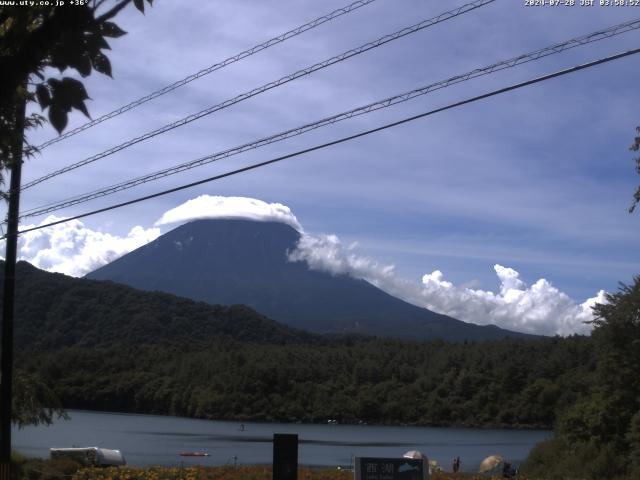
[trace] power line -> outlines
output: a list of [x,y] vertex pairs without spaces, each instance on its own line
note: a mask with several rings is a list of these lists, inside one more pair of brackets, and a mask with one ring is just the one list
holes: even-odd
[[287,40],[341,16],[374,2],[375,0],[359,0],[344,7],[340,8],[284,33],[223,60],[149,94],[100,117],[86,123],[57,137],[51,139],[36,147],[40,150],[63,140],[101,123],[135,108],[145,103],[172,91],[202,77]]
[[374,41],[370,42],[318,63],[244,93],[235,97],[169,124],[130,140],[100,153],[31,181],[22,186],[22,191],[49,179],[106,157],[131,146],[189,123],[279,86],[355,56],[390,42],[432,26],[494,2],[496,0],[477,0],[457,8],[440,14],[436,16],[382,37]]
[[27,210],[20,218],[35,217],[112,194],[171,175],[175,174],[283,140],[344,120],[392,106],[458,83],[526,63],[576,47],[597,41],[640,28],[640,18],[604,29],[506,60],[459,75],[419,88],[390,97],[298,127],[251,142],[193,160],[98,190]]
[[[19,231],[17,235],[23,234],[112,210],[176,192],[272,164],[318,150],[349,141],[397,126],[425,117],[484,99],[568,74],[635,54],[640,53],[639,48],[606,57],[593,61],[512,85],[435,109],[394,122],[335,140],[262,162],[210,177],[135,199],[88,212],[68,218],[29,228]],[[8,238],[5,234],[1,239]]]

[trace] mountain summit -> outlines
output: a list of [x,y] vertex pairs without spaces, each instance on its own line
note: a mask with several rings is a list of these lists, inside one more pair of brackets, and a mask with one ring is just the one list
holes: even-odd
[[495,327],[470,324],[410,304],[388,294],[367,282],[347,275],[334,275],[320,271],[310,270],[306,262],[290,262],[287,254],[295,249],[300,235],[295,229],[282,223],[232,219],[195,220],[161,236],[152,242],[87,275],[90,279],[109,280],[144,290],[157,290],[213,304],[244,304],[273,319],[301,329],[322,333],[358,333],[415,339],[478,340],[529,336]]

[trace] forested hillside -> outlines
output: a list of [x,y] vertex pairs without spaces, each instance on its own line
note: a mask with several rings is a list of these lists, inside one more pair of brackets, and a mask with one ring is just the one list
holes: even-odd
[[321,336],[299,331],[270,320],[243,306],[230,307],[212,306],[161,293],[140,291],[111,283],[72,278],[40,271],[25,263],[19,264],[16,330],[16,367],[46,382],[60,398],[64,407],[180,415],[219,419],[324,422],[332,418],[341,422],[436,425],[532,427],[551,427],[556,417],[590,389],[595,366],[591,339],[583,337],[497,340],[478,342],[408,341],[357,336]]
[[338,340],[324,344],[274,345],[219,341],[197,346],[183,343],[159,346],[122,345],[96,349],[70,348],[38,354],[32,353],[21,360],[24,367],[50,381],[66,407],[191,416],[204,418],[238,420],[325,422],[330,419],[346,422],[398,424],[529,427],[551,427],[558,411],[570,405],[587,390],[593,365],[590,342],[584,338],[532,340],[507,340],[464,345],[439,342],[417,343],[378,339]]
[[25,262],[19,262],[17,267],[15,339],[17,352],[24,350],[47,350],[73,346],[92,347],[123,342],[133,345],[168,343],[196,344],[221,337],[251,342],[285,343],[312,342],[320,337],[277,323],[242,305],[230,306],[211,305],[158,292],[145,292],[109,282],[80,279],[42,271]]

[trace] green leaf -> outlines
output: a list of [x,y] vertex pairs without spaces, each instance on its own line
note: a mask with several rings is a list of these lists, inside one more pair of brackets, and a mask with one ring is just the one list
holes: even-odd
[[133,2],[135,6],[140,12],[144,13],[144,0],[133,0]]
[[49,90],[44,83],[40,83],[36,88],[36,97],[39,104],[43,110],[48,107],[51,102],[51,98]]
[[92,60],[93,64],[93,68],[97,71],[110,77],[112,77],[112,73],[111,66],[109,59],[103,54],[99,52],[94,56]]
[[49,83],[51,87],[51,94],[49,116],[51,122],[60,133],[65,127],[67,122],[67,113],[73,108],[77,109],[90,118],[89,113],[84,102],[89,97],[83,84],[78,80],[66,77],[61,80],[49,79]]
[[89,97],[83,84],[78,80],[69,77],[65,77],[62,81],[62,86],[69,95],[70,98],[78,98],[82,100],[88,99]]
[[87,55],[81,55],[75,59],[73,66],[79,72],[82,77],[86,77],[90,75],[91,71],[91,61]]
[[81,111],[86,116],[90,118],[89,113],[83,101],[89,98],[89,97],[84,86],[80,81],[67,77],[63,79],[62,84],[65,89],[65,94],[68,100],[68,106]]
[[103,49],[110,50],[111,48],[108,43],[100,33],[96,33],[87,38],[87,44],[93,48],[97,51]]
[[104,36],[113,38],[117,38],[128,33],[118,27],[115,23],[111,22],[104,22],[101,26],[101,30]]
[[59,134],[63,131],[67,124],[68,120],[67,111],[58,104],[53,103],[50,108],[48,116],[50,122]]
[[81,111],[87,118],[91,118],[91,117],[85,104],[83,100],[74,99],[73,103],[72,104],[73,108],[74,108]]

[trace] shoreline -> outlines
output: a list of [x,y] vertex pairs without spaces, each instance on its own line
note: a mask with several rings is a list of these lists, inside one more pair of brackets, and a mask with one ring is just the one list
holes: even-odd
[[516,425],[501,423],[485,424],[466,424],[444,423],[432,424],[410,423],[383,423],[361,422],[343,422],[326,420],[315,422],[304,422],[296,420],[264,419],[253,419],[249,417],[219,418],[192,416],[184,416],[172,414],[139,412],[133,411],[104,410],[83,408],[64,408],[66,412],[76,411],[90,413],[103,414],[142,416],[165,418],[173,418],[187,420],[197,420],[217,422],[244,424],[248,423],[266,425],[274,424],[293,425],[301,425],[362,426],[398,428],[404,427],[421,428],[446,429],[502,430],[517,431],[554,431],[553,426],[541,425]]

